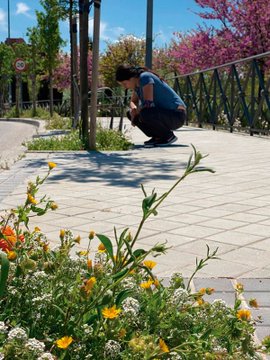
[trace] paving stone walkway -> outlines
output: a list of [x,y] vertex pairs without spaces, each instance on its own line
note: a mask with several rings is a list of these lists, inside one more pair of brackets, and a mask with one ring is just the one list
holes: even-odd
[[154,188],[160,194],[168,190],[183,173],[189,156],[192,152],[191,143],[203,154],[210,154],[202,161],[202,165],[213,168],[215,173],[201,173],[193,174],[184,180],[165,201],[160,208],[158,216],[152,218],[146,223],[137,245],[147,248],[158,242],[168,241],[168,245],[172,246],[164,256],[158,258],[157,275],[168,277],[174,272],[181,272],[184,277],[189,277],[194,270],[196,258],[203,258],[206,253],[206,244],[213,250],[218,247],[219,260],[213,260],[201,270],[194,282],[195,286],[203,287],[204,283],[217,289],[213,297],[223,297],[230,304],[233,300],[233,280],[244,283],[246,301],[252,297],[256,297],[260,306],[258,310],[254,310],[254,316],[261,315],[263,323],[258,325],[258,338],[270,333],[270,249],[269,245],[270,223],[270,163],[268,159],[270,143],[268,139],[224,132],[185,127],[176,132],[179,141],[166,148],[143,149],[143,142],[147,139],[136,129],[126,126],[135,146],[133,150],[122,152],[27,153],[26,157],[13,165],[11,169],[0,172],[0,210],[13,207],[24,199],[27,181],[46,172],[48,160],[56,162],[57,166],[41,190],[42,194],[48,193],[59,205],[57,212],[49,214],[33,222],[32,226],[38,225],[48,236],[51,242],[57,244],[59,229],[68,228],[83,237],[82,248],[86,245],[87,237],[90,229],[113,237],[113,226],[119,231],[128,226],[133,232],[141,220],[141,201],[143,197],[140,184],[149,192]]

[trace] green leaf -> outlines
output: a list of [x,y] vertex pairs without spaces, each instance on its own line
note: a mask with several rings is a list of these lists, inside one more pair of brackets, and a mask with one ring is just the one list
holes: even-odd
[[113,279],[116,280],[124,276],[129,272],[129,268],[124,268],[126,269],[122,270],[121,271],[114,274],[112,276]]
[[122,291],[117,295],[115,302],[116,306],[118,307],[132,292],[133,294],[133,290],[131,289],[126,289]]
[[132,256],[127,262],[125,265],[127,265],[131,263],[131,262],[136,260],[136,258],[140,257],[140,256],[145,254],[147,252],[143,249],[136,249],[132,254]]
[[83,322],[88,324],[89,325],[93,324],[99,317],[97,314],[92,315],[92,314],[93,313],[89,312],[85,314],[84,314],[83,318]]
[[9,270],[9,266],[10,264],[6,254],[2,252],[0,254],[1,266],[0,285],[0,297],[3,297],[5,292],[8,276]]
[[114,262],[113,252],[113,248],[112,243],[110,239],[104,235],[100,234],[96,234],[96,235],[105,247],[105,248],[113,262]]
[[146,214],[149,210],[154,202],[155,202],[157,195],[156,193],[152,193],[151,195],[143,199],[142,205],[143,213]]
[[103,295],[105,296],[103,297],[101,302],[100,305],[104,306],[108,304],[112,301],[112,295],[106,294],[107,295]]

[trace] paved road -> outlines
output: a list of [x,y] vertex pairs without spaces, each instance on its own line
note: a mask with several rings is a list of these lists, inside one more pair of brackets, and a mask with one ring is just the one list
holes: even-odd
[[35,121],[20,121],[4,120],[0,119],[0,168],[10,168],[11,165],[23,155],[26,149],[22,144],[24,141],[29,140],[36,134],[39,126],[39,122]]

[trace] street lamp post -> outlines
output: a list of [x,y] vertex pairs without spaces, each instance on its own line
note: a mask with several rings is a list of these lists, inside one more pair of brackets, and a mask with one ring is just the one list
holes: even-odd
[[[11,81],[10,79],[8,86],[8,99],[9,105],[11,108],[12,104],[12,88]],[[10,0],[8,0],[8,42],[10,45]]]
[[147,4],[146,29],[146,51],[145,62],[145,66],[149,68],[152,68],[152,52],[153,32],[153,0],[147,0]]
[[97,100],[98,78],[99,56],[100,27],[100,16],[101,0],[94,0],[94,16],[93,39],[92,62],[92,77],[91,86],[90,121],[90,127],[89,142],[89,146],[90,150],[96,150],[96,129],[97,107]]
[[10,0],[8,0],[8,39],[10,39]]

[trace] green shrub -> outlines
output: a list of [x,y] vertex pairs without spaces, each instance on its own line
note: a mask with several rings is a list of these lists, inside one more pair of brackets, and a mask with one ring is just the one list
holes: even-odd
[[[80,139],[78,131],[71,131],[70,133],[61,135],[55,136],[40,137],[28,142],[25,144],[29,150],[35,151],[36,150],[40,151],[44,150],[48,151],[50,150],[75,151],[84,150],[85,146],[84,142]],[[125,136],[125,135],[118,131],[105,129],[98,126],[96,136],[96,143],[98,151],[109,151],[126,150],[131,148],[132,144]]]
[[29,151],[34,151],[75,151],[84,150],[84,145],[79,136],[78,131],[71,131],[70,133],[62,135],[54,136],[40,137],[26,143],[25,144]]

